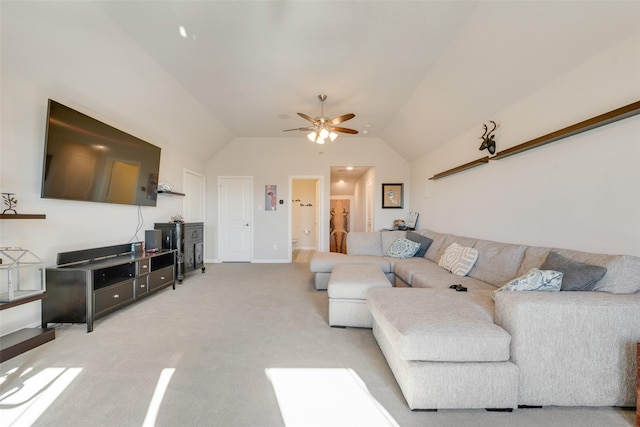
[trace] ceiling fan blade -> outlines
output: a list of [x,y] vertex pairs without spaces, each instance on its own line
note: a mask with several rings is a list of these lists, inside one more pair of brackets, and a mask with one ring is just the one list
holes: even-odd
[[303,127],[299,128],[296,128],[283,130],[283,132],[294,131],[310,131],[316,129],[313,127]]
[[317,120],[303,113],[298,112],[297,114],[301,117],[311,122],[315,125],[318,125],[319,123]]
[[356,130],[351,129],[342,127],[332,126],[331,125],[330,129],[336,132],[346,133],[351,134],[358,134],[358,131]]
[[349,113],[335,118],[330,121],[330,124],[335,125],[351,119],[355,117],[355,114],[351,113]]

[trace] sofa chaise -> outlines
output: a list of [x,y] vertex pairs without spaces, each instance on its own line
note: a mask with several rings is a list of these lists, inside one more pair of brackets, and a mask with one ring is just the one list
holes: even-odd
[[[396,240],[406,237],[405,232],[348,233],[346,254],[316,252],[310,263],[317,290],[326,289],[333,267],[342,264],[377,264],[396,287],[371,289],[367,292],[366,303],[372,317],[373,333],[411,409],[478,408],[511,410],[519,406],[635,406],[636,342],[640,342],[640,258],[626,255],[602,255],[563,249],[524,246],[445,234],[424,229],[416,233],[432,241],[422,257],[396,258],[385,255]],[[505,284],[526,276],[531,270],[560,271],[564,275],[561,292],[503,291]],[[464,276],[456,275],[439,265],[453,244],[475,250],[476,257],[472,267]],[[574,286],[584,279],[589,285],[578,291],[564,290],[565,284]],[[581,277],[582,270],[597,269],[599,277]],[[450,287],[461,284],[467,291],[460,292]]]

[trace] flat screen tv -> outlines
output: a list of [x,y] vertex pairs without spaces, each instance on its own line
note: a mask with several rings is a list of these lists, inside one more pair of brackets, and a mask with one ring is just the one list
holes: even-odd
[[155,146],[50,99],[48,105],[41,197],[46,198],[150,206],[156,206],[157,188],[161,149]]

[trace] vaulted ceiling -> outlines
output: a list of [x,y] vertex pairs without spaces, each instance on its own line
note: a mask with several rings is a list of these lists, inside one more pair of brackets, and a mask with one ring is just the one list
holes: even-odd
[[[640,1],[289,1],[100,1],[100,8],[236,137],[273,137],[304,138],[304,133],[281,131],[309,125],[295,113],[302,112],[314,117],[320,115],[319,93],[326,93],[325,116],[333,117],[353,111],[357,116],[343,125],[360,131],[360,135],[340,138],[380,137],[409,161],[460,134],[489,120],[492,116],[615,44],[639,31]],[[210,142],[222,145],[229,141]]]

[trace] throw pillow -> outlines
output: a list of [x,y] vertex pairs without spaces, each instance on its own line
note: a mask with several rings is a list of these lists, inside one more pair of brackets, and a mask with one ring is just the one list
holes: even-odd
[[500,288],[494,291],[492,295],[495,299],[495,294],[502,291],[560,291],[563,277],[563,273],[561,272],[550,270],[542,270],[534,268],[524,275],[514,279],[508,282]]
[[433,240],[427,237],[415,232],[411,231],[407,231],[406,236],[407,239],[420,244],[418,251],[413,255],[416,257],[423,257],[433,241]]
[[569,259],[555,252],[550,251],[540,269],[545,270],[555,270],[563,273],[562,286],[561,291],[589,291],[593,290],[597,282],[603,278],[608,270],[604,267],[592,265]]
[[389,248],[387,252],[387,256],[395,258],[409,258],[413,257],[416,252],[420,247],[420,244],[412,241],[405,238],[398,238]]
[[456,243],[452,243],[445,251],[439,260],[438,264],[452,273],[461,276],[466,276],[472,268],[478,257],[478,251],[473,248],[462,246]]

